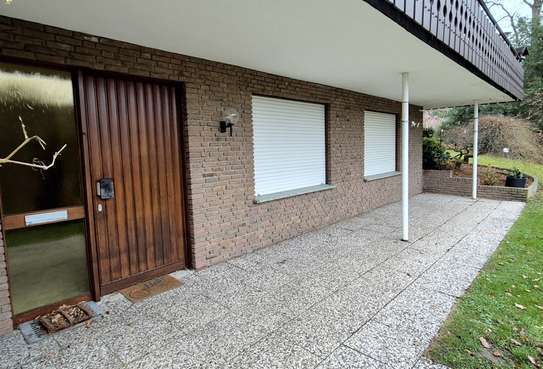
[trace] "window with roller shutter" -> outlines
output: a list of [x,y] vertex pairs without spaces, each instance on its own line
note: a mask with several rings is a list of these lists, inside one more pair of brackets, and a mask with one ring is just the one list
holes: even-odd
[[366,177],[384,174],[396,172],[396,116],[393,114],[382,113],[378,112],[366,111],[364,114],[364,176]]
[[252,117],[253,123],[255,196],[260,196],[278,193],[322,185],[326,184],[325,131],[325,105],[258,96],[252,96]]

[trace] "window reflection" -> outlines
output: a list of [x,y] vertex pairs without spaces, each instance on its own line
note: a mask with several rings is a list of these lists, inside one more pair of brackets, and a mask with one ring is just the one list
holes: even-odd
[[64,300],[88,294],[89,286],[85,251],[84,226],[83,221],[75,221],[41,226],[33,228],[13,230],[6,232],[6,242],[8,246],[8,262],[13,312],[17,314]]
[[43,171],[10,164],[4,165],[0,170],[0,182],[3,198],[2,204],[4,215],[9,215],[38,210],[82,204],[82,193],[80,183],[80,161],[75,122],[72,84],[70,73],[30,67],[18,66],[0,63],[0,155],[4,156],[25,139],[21,127],[21,119],[30,135],[38,135],[48,143],[44,151],[37,142],[33,142],[22,149],[14,158],[26,162],[49,162],[52,156],[64,143],[67,147],[53,168]]
[[[47,143],[44,151],[36,141],[26,145],[12,159],[20,161],[38,163],[42,160],[49,163],[55,151],[66,144],[66,148],[53,167],[47,170],[38,170],[24,166],[7,164],[0,168],[0,190],[3,216],[26,213],[71,206],[83,206],[79,146],[74,111],[73,91],[70,73],[39,68],[0,63],[0,156],[4,157],[26,139],[20,124],[24,123],[29,136],[38,135]],[[84,220],[77,220],[26,228],[24,222],[6,231],[7,260],[13,313],[17,314],[67,299],[89,294]]]

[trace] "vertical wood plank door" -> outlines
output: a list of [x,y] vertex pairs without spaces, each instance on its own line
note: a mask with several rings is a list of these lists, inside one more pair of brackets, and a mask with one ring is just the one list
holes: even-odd
[[[175,86],[153,82],[109,77],[80,72],[79,77],[79,93],[80,109],[86,167],[86,187],[89,218],[90,240],[95,252],[94,262],[101,294],[108,293],[145,279],[185,267],[185,236],[182,166],[182,152],[180,136],[179,97]],[[100,198],[100,179],[112,179],[114,194],[112,199]]]

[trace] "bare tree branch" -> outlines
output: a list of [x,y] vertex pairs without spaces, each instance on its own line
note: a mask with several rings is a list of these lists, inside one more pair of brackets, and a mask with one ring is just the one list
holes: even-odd
[[[498,22],[498,23],[504,19],[509,19],[509,22],[513,31],[513,32],[515,39],[515,43],[518,44],[519,42],[519,35],[518,30],[515,19],[518,15],[515,13],[510,12],[503,4],[500,0],[492,1],[494,0],[490,0],[486,2],[488,3],[489,8],[495,7],[499,7],[505,14]],[[526,2],[529,0],[524,0],[522,1]]]
[[[0,167],[4,164],[12,164],[26,166],[34,168],[43,170],[47,170],[54,166],[55,163],[57,158],[67,146],[65,143],[61,148],[61,149],[54,153],[51,163],[47,165],[45,164],[41,165],[32,163],[28,163],[15,160],[5,159],[0,158]],[[38,136],[33,136],[36,137]]]
[[50,164],[41,164],[29,163],[10,159],[13,157],[24,147],[31,142],[34,141],[38,142],[44,151],[47,143],[40,137],[36,135],[29,137],[26,128],[23,121],[19,115],[19,120],[21,124],[21,128],[23,132],[24,137],[24,141],[20,144],[5,157],[0,159],[0,167],[5,164],[12,164],[26,166],[34,168],[43,170],[47,170],[54,166],[57,158],[63,151],[67,146],[65,143],[59,150],[54,153],[52,160]]

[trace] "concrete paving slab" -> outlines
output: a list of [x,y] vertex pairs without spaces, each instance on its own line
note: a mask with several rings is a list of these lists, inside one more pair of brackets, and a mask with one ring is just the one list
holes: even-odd
[[328,315],[329,311],[323,311],[316,306],[282,328],[278,333],[285,337],[294,344],[301,347],[315,355],[324,359],[353,333],[352,323],[348,317],[341,315],[332,317]]
[[235,358],[229,361],[227,368],[236,369],[277,369],[290,368],[294,369],[313,368],[322,360],[319,357],[294,344],[282,335],[272,335],[258,342],[247,350],[243,352]]
[[364,355],[346,346],[341,346],[316,368],[318,369],[343,369],[347,368],[358,369],[392,369],[391,367],[374,359]]
[[391,327],[372,321],[364,326],[347,340],[345,341],[345,345],[365,355],[387,364],[391,367],[397,369],[410,369],[418,360],[430,341],[419,337],[412,332],[395,327]]
[[421,274],[440,258],[444,255],[442,252],[423,251],[413,248],[407,248],[398,254],[392,257],[385,262],[382,267],[391,269],[403,272],[411,276],[417,277]]
[[82,326],[46,337],[36,345],[27,345],[18,332],[0,339],[0,368],[212,368],[319,368],[446,369],[429,362],[421,356],[453,307],[457,297],[463,294],[496,248],[523,208],[523,204],[485,200],[478,201],[450,196],[425,194],[414,197],[411,202],[411,243],[399,241],[400,205],[395,203],[211,267],[203,271],[174,273],[184,284],[179,288],[134,304],[118,293],[106,296],[98,304],[104,312],[102,319],[93,320],[89,327]]
[[415,282],[419,286],[431,290],[457,297],[461,297],[479,272],[479,269],[474,267],[461,264],[451,264],[446,261],[441,261],[433,266]]

